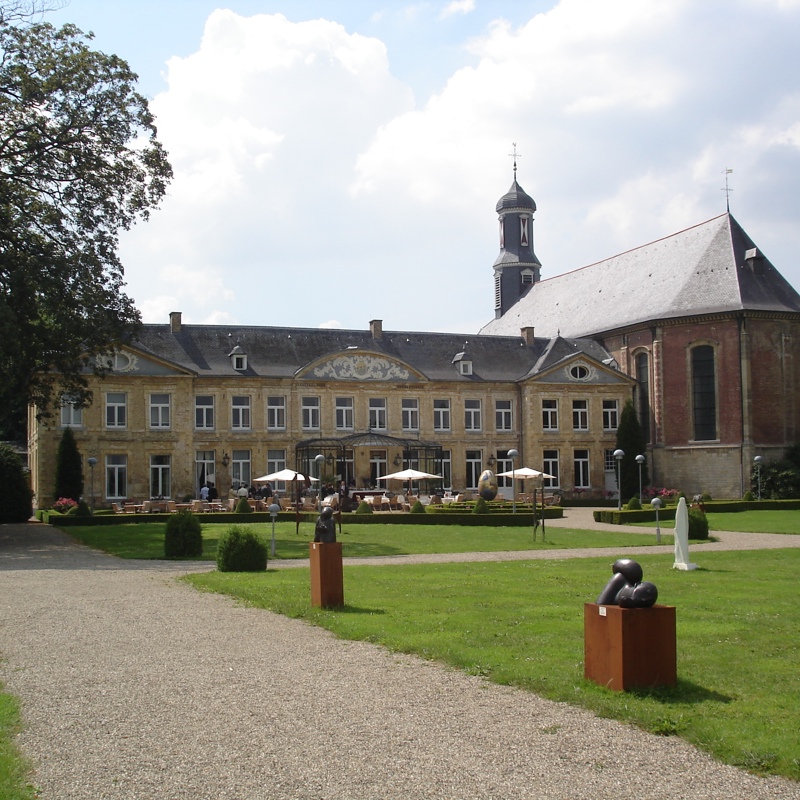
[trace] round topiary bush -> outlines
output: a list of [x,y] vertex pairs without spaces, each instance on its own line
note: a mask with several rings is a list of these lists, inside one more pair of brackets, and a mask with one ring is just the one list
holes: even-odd
[[359,504],[355,512],[357,514],[369,514],[373,513],[373,509],[372,505],[368,504],[362,500]]
[[247,498],[241,497],[237,503],[235,509],[235,513],[239,514],[244,513],[252,513],[253,509],[250,505]]
[[641,510],[641,504],[639,498],[636,496],[632,496],[626,505],[627,510]]
[[489,510],[486,502],[483,497],[479,497],[475,504],[474,508],[472,513],[477,514],[485,514],[489,512]]
[[419,499],[417,499],[410,509],[410,513],[426,513],[425,507]]
[[165,554],[166,558],[196,557],[202,555],[202,531],[199,519],[188,510],[182,510],[171,515],[165,526]]
[[267,544],[256,533],[241,526],[233,526],[222,533],[219,541],[217,551],[217,569],[222,572],[250,572],[265,571],[267,567]]
[[91,510],[89,506],[85,501],[86,500],[81,499],[78,504],[75,508],[74,512],[75,516],[82,517],[90,517],[92,514]]
[[24,474],[21,460],[8,445],[0,445],[0,484],[3,488],[0,498],[0,523],[20,523],[25,522],[32,516],[32,496]]
[[689,528],[688,535],[690,539],[708,539],[709,535],[709,526],[707,517],[703,512],[696,509],[689,509]]
[[744,493],[743,500],[749,502],[754,501],[754,497],[752,491],[748,490]]

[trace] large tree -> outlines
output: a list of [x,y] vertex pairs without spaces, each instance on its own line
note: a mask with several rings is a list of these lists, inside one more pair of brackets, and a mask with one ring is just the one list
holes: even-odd
[[114,349],[135,330],[140,318],[132,300],[124,292],[123,268],[117,255],[118,234],[158,206],[172,173],[145,99],[135,91],[137,77],[122,59],[90,49],[91,38],[70,24],[58,29],[47,23],[29,21],[11,13],[20,3],[0,0],[0,370],[4,376],[0,393],[0,430],[9,435],[28,403],[35,403],[41,416],[52,408],[55,390],[68,392],[75,401],[88,402],[84,370],[106,371],[101,355]]

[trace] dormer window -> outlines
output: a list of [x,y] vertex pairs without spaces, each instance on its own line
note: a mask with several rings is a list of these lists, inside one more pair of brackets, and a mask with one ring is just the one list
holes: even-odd
[[245,371],[247,368],[247,355],[238,343],[229,354],[234,371]]
[[473,365],[472,361],[464,351],[455,355],[452,363],[456,365],[460,375],[468,376],[473,374]]

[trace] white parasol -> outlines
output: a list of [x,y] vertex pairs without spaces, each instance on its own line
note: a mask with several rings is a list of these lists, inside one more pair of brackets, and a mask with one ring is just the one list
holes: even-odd
[[314,477],[308,476],[288,468],[283,470],[253,479],[253,483],[280,481],[293,481],[299,478],[305,480],[318,481],[319,479]]
[[410,497],[412,489],[411,484],[413,480],[434,479],[441,479],[441,476],[409,468],[404,470],[379,477],[376,479],[381,481],[394,479],[403,481],[407,480],[409,482],[408,493]]
[[498,474],[498,477],[510,477],[522,480],[534,478],[546,478],[553,479],[555,476],[533,469],[526,467],[522,467],[517,469]]

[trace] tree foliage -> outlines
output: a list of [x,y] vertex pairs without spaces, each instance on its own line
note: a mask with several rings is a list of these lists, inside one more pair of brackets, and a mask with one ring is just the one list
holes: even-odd
[[72,429],[68,427],[64,429],[57,451],[54,498],[69,498],[76,501],[80,500],[83,494],[84,481],[83,476],[82,461]]
[[32,496],[23,469],[22,463],[19,457],[8,445],[0,444],[0,484],[3,488],[0,498],[0,523],[19,523],[26,522],[32,514]]
[[144,219],[162,198],[172,173],[145,99],[135,91],[137,77],[122,59],[90,49],[91,38],[70,24],[58,29],[44,22],[27,22],[9,13],[21,3],[0,2],[0,368],[6,378],[0,391],[0,409],[18,414],[20,404],[36,403],[41,416],[51,408],[56,386],[81,402],[89,401],[84,371],[108,371],[102,355],[113,350],[135,330],[140,318],[131,298],[124,294],[123,269],[117,254],[119,232]]
[[[622,500],[626,501],[635,495],[639,495],[639,466],[635,459],[638,454],[646,455],[646,442],[632,401],[628,400],[625,404],[621,413],[617,431],[616,448],[622,450],[625,454],[620,463],[620,488]],[[642,487],[648,486],[650,480],[647,460],[642,468]]]

